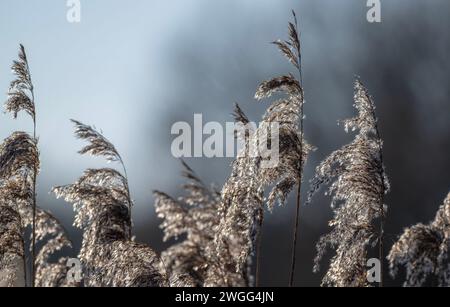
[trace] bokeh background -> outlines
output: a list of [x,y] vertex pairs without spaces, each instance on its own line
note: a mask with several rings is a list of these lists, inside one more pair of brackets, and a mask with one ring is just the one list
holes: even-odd
[[[307,99],[305,128],[307,140],[319,149],[311,155],[306,168],[305,180],[312,178],[314,168],[325,156],[351,139],[337,124],[337,120],[352,116],[353,76],[360,75],[375,99],[385,146],[385,162],[393,191],[385,198],[388,205],[386,252],[405,226],[431,220],[450,187],[450,99],[449,82],[450,71],[449,0],[382,0],[382,23],[371,24],[366,21],[366,0],[188,0],[146,1],[82,0],[81,24],[71,24],[66,21],[67,6],[65,0],[1,0],[0,7],[0,89],[5,95],[11,78],[10,63],[16,58],[19,42],[27,48],[37,95],[37,126],[41,149],[42,171],[39,177],[39,205],[53,211],[68,228],[77,248],[80,243],[80,232],[72,227],[73,213],[70,205],[56,199],[49,192],[52,186],[74,182],[86,167],[104,167],[103,160],[79,156],[76,152],[83,144],[74,138],[70,117],[101,128],[122,154],[129,172],[131,189],[136,205],[133,215],[137,239],[160,251],[166,247],[154,212],[152,190],[159,189],[177,196],[181,194],[180,164],[171,154],[171,125],[178,120],[193,122],[193,113],[202,113],[205,121],[227,122],[236,100],[252,119],[257,122],[267,105],[253,101],[254,90],[260,81],[287,72],[292,68],[269,42],[286,37],[291,8],[297,11],[302,32],[304,85]],[[292,198],[286,207],[278,208],[266,220],[263,233],[261,282],[266,286],[285,286],[288,282],[290,262],[290,244],[295,207]],[[302,207],[296,286],[318,286],[323,274],[312,274],[315,243],[327,229],[327,222],[331,215],[328,198],[320,195],[310,206]],[[230,158],[186,159],[205,181],[223,185],[230,171]],[[5,138],[14,130],[31,130],[32,124],[24,114],[16,121],[3,113],[0,117],[0,137]],[[386,285],[399,285],[402,281],[389,279]]]

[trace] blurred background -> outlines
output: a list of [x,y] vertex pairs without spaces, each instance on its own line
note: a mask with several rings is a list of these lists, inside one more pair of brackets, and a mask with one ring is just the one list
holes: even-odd
[[[252,120],[258,121],[268,104],[255,102],[252,95],[260,81],[291,71],[291,67],[269,42],[286,36],[292,8],[297,12],[302,33],[304,86],[307,100],[305,130],[307,140],[319,149],[311,155],[306,167],[304,193],[316,166],[324,157],[351,139],[337,124],[337,120],[352,117],[353,78],[359,74],[375,99],[384,143],[385,164],[393,189],[386,199],[388,205],[386,253],[405,226],[431,220],[450,188],[450,101],[449,18],[450,4],[449,0],[381,0],[381,23],[368,23],[366,1],[358,0],[188,0],[145,1],[81,0],[81,23],[69,23],[66,18],[68,8],[64,0],[1,0],[0,8],[0,87],[5,99],[8,86],[13,77],[10,71],[11,61],[16,59],[19,43],[23,43],[27,50],[36,91],[37,125],[40,144],[42,168],[38,181],[38,205],[54,212],[69,230],[77,249],[80,244],[80,232],[72,227],[73,213],[71,206],[49,194],[52,186],[71,183],[88,167],[104,167],[103,160],[77,155],[82,143],[74,138],[70,117],[96,126],[115,144],[127,164],[131,189],[136,205],[133,214],[137,239],[160,251],[166,247],[154,212],[152,190],[159,189],[176,196],[181,195],[180,163],[171,155],[170,146],[173,138],[169,130],[175,121],[193,122],[193,113],[202,113],[204,121],[229,122],[234,102],[238,102]],[[289,277],[292,228],[295,212],[293,197],[286,207],[276,209],[266,220],[263,231],[261,283],[265,286],[287,286]],[[332,215],[328,198],[320,194],[312,204],[301,209],[296,286],[318,286],[323,273],[312,274],[316,240],[328,230],[327,221]],[[204,180],[221,186],[229,175],[231,158],[193,158],[186,160]],[[14,130],[31,131],[31,120],[24,115],[13,121],[7,113],[0,116],[0,138],[5,138]],[[401,275],[398,280],[388,279],[386,285],[401,285]]]

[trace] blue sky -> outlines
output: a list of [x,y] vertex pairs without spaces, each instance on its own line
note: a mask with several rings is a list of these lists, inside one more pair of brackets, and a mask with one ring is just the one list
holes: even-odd
[[[178,166],[170,156],[170,146],[160,143],[161,139],[170,138],[170,127],[163,126],[164,119],[183,109],[184,115],[204,111],[193,106],[190,100],[211,99],[210,120],[215,120],[214,110],[225,109],[227,117],[234,97],[222,97],[228,101],[221,104],[216,101],[217,92],[229,91],[212,71],[197,71],[206,80],[180,79],[177,69],[183,69],[183,62],[205,61],[213,66],[215,61],[225,61],[239,70],[243,68],[229,51],[234,33],[240,42],[245,35],[256,33],[247,27],[258,26],[266,16],[278,11],[279,29],[285,29],[285,18],[289,16],[289,11],[284,6],[274,7],[271,1],[259,1],[256,7],[253,1],[155,1],[81,0],[81,24],[70,24],[66,18],[67,10],[66,1],[7,0],[0,3],[0,27],[1,31],[0,58],[0,86],[5,94],[12,76],[9,69],[12,60],[16,58],[19,43],[24,44],[27,50],[36,90],[37,127],[40,140],[42,167],[39,183],[40,197],[44,202],[55,203],[47,193],[53,185],[73,182],[84,168],[103,165],[103,161],[75,154],[82,144],[73,138],[72,129],[69,119],[74,118],[102,129],[124,156],[128,165],[132,189],[138,203],[150,202],[152,187],[163,187],[169,184],[177,173]],[[30,120],[22,114],[16,122],[7,115],[1,115],[0,137],[4,138],[14,130],[31,130]],[[196,54],[178,55],[186,50],[191,51],[196,43],[201,49],[209,48],[208,57],[200,58]],[[270,36],[260,31],[258,39],[260,47],[253,44],[253,49],[266,47]],[[201,87],[196,97],[184,97],[183,91],[190,91],[194,82]],[[249,46],[236,46],[235,53],[240,53]],[[175,87],[180,94],[175,98]],[[256,40],[252,35],[248,42]]]

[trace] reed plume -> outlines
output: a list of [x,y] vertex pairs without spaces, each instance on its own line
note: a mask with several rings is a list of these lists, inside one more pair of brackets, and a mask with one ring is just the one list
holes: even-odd
[[34,97],[34,88],[31,77],[31,74],[27,57],[24,46],[20,45],[18,56],[18,60],[13,61],[13,64],[11,68],[16,77],[10,84],[8,94],[8,98],[5,104],[6,110],[12,114],[15,119],[20,111],[24,111],[31,116],[33,122],[35,122],[36,116]]
[[[0,194],[2,207],[1,214],[2,219],[0,223],[2,242],[1,246],[6,250],[0,253],[5,259],[6,263],[15,263],[20,266],[15,270],[16,277],[12,275],[8,278],[0,277],[3,282],[10,286],[25,286],[24,235],[24,227],[33,225],[33,211],[31,206],[33,197],[33,193],[29,171],[38,160],[37,149],[32,139],[25,133],[16,132],[2,144],[0,157],[1,173],[1,181]],[[64,247],[71,245],[61,225],[55,217],[48,212],[36,207],[36,243],[43,243],[41,248],[35,259],[36,274],[35,279],[35,286],[42,286],[49,287],[66,285],[65,273],[67,269],[64,262],[64,258],[60,260],[61,265],[50,263],[50,256]],[[20,283],[14,283],[8,282],[11,278],[20,278]],[[10,260],[4,253],[10,254]],[[18,261],[21,256],[21,262]]]
[[[356,117],[344,121],[345,130],[358,131],[353,141],[332,153],[316,168],[316,174],[312,181],[308,203],[315,192],[324,185],[330,185],[326,193],[332,196],[331,205],[334,212],[334,218],[328,223],[332,230],[320,239],[317,245],[318,254],[315,260],[314,272],[319,270],[319,263],[327,248],[332,247],[337,253],[332,259],[329,268],[322,281],[322,285],[335,286],[367,286],[366,272],[367,250],[371,245],[381,241],[383,233],[382,221],[386,212],[386,207],[383,202],[384,195],[389,189],[389,184],[384,169],[382,157],[382,141],[378,129],[374,103],[363,84],[357,79],[355,83],[355,107],[359,113]],[[376,223],[377,219],[381,220],[380,232],[376,231]],[[382,247],[380,243],[380,252]]]
[[219,216],[217,213],[221,200],[219,192],[212,187],[206,186],[193,170],[182,160],[183,169],[184,167],[183,176],[187,179],[187,183],[182,186],[186,194],[177,200],[162,192],[154,191],[155,201],[155,207],[159,218],[163,219],[161,227],[164,231],[164,240],[186,236],[182,242],[172,246],[162,253],[162,258],[166,268],[170,281],[171,286],[192,286],[199,287],[204,286],[208,271],[214,266],[220,265],[211,256],[209,252],[219,223]]
[[57,262],[51,262],[51,256],[65,248],[71,248],[72,244],[68,237],[67,232],[57,218],[53,216],[50,212],[38,208],[36,218],[36,237],[37,243],[43,243],[36,257],[36,286],[41,287],[76,287],[80,284],[74,280],[68,278],[67,274],[69,269],[67,265],[68,261],[67,257],[60,257]]
[[161,271],[159,258],[155,252],[145,245],[133,242],[131,235],[132,225],[130,211],[132,204],[124,163],[114,145],[95,129],[80,122],[73,120],[76,136],[88,142],[88,144],[80,150],[80,154],[89,154],[105,158],[109,161],[117,161],[123,166],[125,176],[115,169],[107,168],[86,170],[82,176],[73,184],[56,187],[53,190],[57,197],[62,197],[68,202],[73,204],[76,214],[74,225],[83,230],[83,237],[82,246],[79,257],[83,265],[83,282],[85,286],[162,286],[167,284],[165,273]]
[[426,225],[420,223],[411,227],[405,229],[404,232],[393,246],[387,258],[390,265],[390,272],[393,277],[397,275],[399,267],[404,267],[406,271],[406,279],[403,286],[412,287],[419,287],[429,280],[431,282],[436,281],[439,286],[444,287],[450,286],[450,264],[449,260],[450,246],[450,193],[449,193],[438,211],[434,220]]
[[[292,250],[291,269],[289,282],[289,286],[293,285],[294,281],[296,261],[296,254],[299,226],[301,199],[301,189],[304,165],[308,154],[313,148],[306,143],[304,139],[304,97],[302,67],[302,59],[300,34],[297,17],[294,11],[292,11],[293,18],[293,22],[289,22],[288,27],[289,38],[286,42],[280,40],[273,42],[290,63],[298,70],[298,80],[295,79],[292,74],[271,80],[260,87],[264,96],[264,88],[267,87],[268,93],[272,92],[270,84],[275,85],[274,89],[283,89],[289,93],[292,101],[288,101],[289,107],[285,108],[282,114],[289,114],[291,112],[297,116],[292,118],[287,133],[288,144],[297,144],[297,156],[293,156],[294,160],[288,163],[293,166],[289,172],[285,175],[285,179],[279,182],[269,199],[272,203],[275,198],[275,194],[279,196],[281,201],[285,202],[288,194],[296,184],[297,186],[296,211],[292,242]],[[257,91],[256,97],[262,97]],[[285,120],[281,116],[278,120]]]
[[[291,74],[283,75],[261,83],[256,90],[255,97],[258,101],[269,98],[275,93],[284,94],[284,98],[274,101],[266,111],[258,128],[253,128],[248,119],[240,107],[236,105],[234,114],[236,122],[247,129],[238,136],[245,145],[233,163],[231,175],[222,189],[221,219],[215,239],[216,249],[222,271],[233,272],[240,277],[232,282],[228,280],[220,280],[217,276],[226,276],[230,274],[211,274],[215,277],[210,281],[212,285],[244,286],[252,284],[252,275],[250,271],[251,258],[256,252],[256,285],[258,285],[260,261],[259,252],[264,215],[264,188],[274,186],[268,195],[267,202],[268,208],[271,212],[277,200],[281,205],[285,203],[289,194],[296,185],[301,185],[303,168],[308,153],[312,148],[305,141],[303,137],[303,91],[301,83],[300,56],[300,45],[296,17],[294,12],[294,23],[289,23],[289,41],[278,41],[274,43],[295,67],[299,72],[299,80]],[[279,141],[278,153],[279,157],[278,163],[269,167],[264,167],[264,163],[269,159],[261,154],[255,155],[250,152],[249,148],[273,147],[275,138]],[[271,131],[269,135],[270,140],[261,140],[260,136],[265,134],[267,129],[272,124],[278,124],[278,132]]]
[[[24,218],[24,214],[33,216],[34,209],[33,205],[34,185],[34,172],[39,169],[39,153],[34,139],[24,132],[15,132],[3,142],[0,148],[0,195],[2,206],[4,211],[2,215],[4,219],[0,224],[3,229],[0,234],[8,239],[1,246],[6,249],[0,253],[5,259],[6,263],[12,263],[4,253],[12,253],[14,259],[17,266],[16,273],[20,275],[20,282],[23,278],[24,283],[15,284],[7,281],[9,286],[14,285],[25,286],[25,272],[26,272],[24,228],[29,225],[33,225],[33,218],[26,220]],[[31,281],[34,285],[34,278],[33,271],[35,259],[34,255],[32,259],[33,264]],[[35,232],[33,231],[31,240],[33,241]],[[34,244],[31,249],[34,251]],[[19,257],[23,260],[19,262]]]
[[[0,287],[24,287],[26,282],[25,269],[25,259],[22,222],[18,210],[14,208],[13,204],[8,204],[4,198],[0,202]],[[3,197],[4,194],[2,188],[1,193]]]
[[[35,279],[35,286],[42,287],[50,287],[70,285],[65,278],[67,271],[66,263],[68,259],[64,258],[59,260],[61,264],[50,263],[50,256],[65,247],[71,247],[71,244],[66,235],[65,231],[60,223],[52,214],[37,207],[36,210],[36,243],[42,245],[35,259],[36,274]],[[0,225],[10,225],[9,229],[13,232],[16,244],[11,246],[17,250],[21,252],[16,255],[23,255],[24,245],[25,243],[23,239],[24,232],[23,227],[32,225],[33,221],[33,211],[31,207],[33,193],[31,188],[30,179],[23,175],[17,176],[12,176],[8,174],[8,182],[4,182],[1,189],[2,204],[7,204],[3,212],[6,216],[10,215],[9,220],[3,220]],[[4,247],[9,247],[6,241]],[[11,225],[17,225],[13,229]],[[24,266],[24,258],[21,265]]]
[[[11,68],[16,78],[10,83],[7,100],[5,104],[6,111],[12,114],[13,118],[17,118],[18,113],[23,111],[32,117],[33,125],[33,134],[32,141],[36,147],[38,142],[36,135],[36,118],[35,101],[34,88],[27,56],[24,46],[20,45],[18,56],[18,60],[13,61],[13,64]],[[37,154],[35,163],[30,164],[31,168],[27,171],[31,175],[32,197],[32,238],[31,240],[32,258],[31,282],[34,287],[35,282],[36,238],[36,196],[36,181],[39,170],[39,158]]]
[[[222,189],[221,202],[218,210],[219,222],[215,233],[213,246],[210,251],[210,258],[216,258],[220,266],[213,266],[209,268],[206,286],[247,286],[251,285],[250,256],[254,249],[254,245],[256,241],[256,228],[260,223],[256,220],[261,217],[261,212],[263,204],[263,192],[261,183],[257,173],[258,157],[252,157],[249,153],[249,148],[250,142],[255,142],[254,137],[255,131],[250,130],[244,140],[245,146],[233,163],[231,175]],[[237,119],[247,118],[237,104],[236,111]]]
[[[5,140],[0,147],[0,201],[5,211],[1,214],[5,219],[0,224],[2,228],[0,235],[9,238],[5,244],[5,252],[15,250],[15,259],[22,258],[23,262],[15,262],[21,267],[17,267],[16,271],[24,275],[26,271],[25,266],[25,249],[24,228],[33,224],[33,199],[34,191],[33,187],[34,171],[39,169],[39,153],[35,141],[26,132],[15,132]],[[32,232],[32,240],[35,232]],[[31,260],[35,263],[35,257]],[[2,251],[1,255],[5,256]]]

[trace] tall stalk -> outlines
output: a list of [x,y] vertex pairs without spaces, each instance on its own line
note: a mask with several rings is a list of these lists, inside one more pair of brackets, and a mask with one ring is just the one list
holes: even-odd
[[292,287],[294,282],[296,259],[296,250],[298,238],[299,219],[301,202],[301,188],[303,168],[303,146],[304,130],[303,119],[304,115],[303,108],[304,93],[303,89],[302,66],[301,50],[300,39],[300,33],[298,29],[298,24],[296,16],[294,11],[293,11],[295,26],[295,32],[297,35],[297,41],[299,42],[297,51],[298,57],[298,61],[299,65],[297,67],[298,69],[300,85],[302,93],[300,105],[300,160],[299,162],[300,166],[299,170],[297,186],[296,209],[295,220],[293,232],[292,246],[291,269],[290,275],[289,286]]
[[[32,287],[35,287],[36,267],[36,212],[37,200],[36,202],[37,196],[36,187],[38,167],[35,162],[33,169],[32,185],[33,191],[32,207],[33,212],[32,217],[32,260],[31,283]],[[33,139],[37,147],[36,126],[36,116],[35,101],[34,88],[31,77],[31,73],[25,52],[24,51],[25,56],[25,60],[26,70],[28,73],[29,85],[29,89],[31,96],[31,103],[34,107],[32,116],[33,124]]]
[[258,218],[258,232],[256,242],[256,265],[255,282],[255,286],[258,287],[260,286],[260,273],[261,253],[262,229],[264,220],[264,209],[263,206],[260,210]]
[[[345,132],[356,131],[354,140],[331,153],[316,168],[316,173],[311,182],[311,187],[309,192],[308,203],[322,186],[328,186],[327,195],[331,195],[331,204],[334,215],[329,223],[331,230],[321,237],[316,245],[317,255],[314,261],[314,271],[318,272],[320,268],[320,263],[329,248],[334,250],[335,254],[331,259],[328,269],[322,280],[322,285],[326,286],[347,287],[364,287],[369,286],[365,264],[374,239],[379,246],[379,253],[381,264],[383,264],[383,234],[385,210],[383,198],[389,189],[389,184],[384,168],[382,156],[382,142],[377,124],[377,120],[374,103],[361,81],[357,78],[354,85],[354,106],[357,111],[357,116],[340,121],[344,126]],[[379,233],[377,229],[379,220],[381,220]],[[382,279],[380,285],[384,285]]]
[[[35,165],[33,172],[33,183],[32,181],[33,189],[33,216],[32,233],[33,231],[32,238],[32,272],[31,276],[32,280],[32,287],[35,287],[36,267],[36,201],[37,195],[36,191],[37,171],[38,171],[36,166]],[[37,142],[35,134],[35,130],[34,133],[34,139],[37,144]]]
[[301,184],[299,180],[297,187],[298,185],[297,193],[296,208],[295,223],[293,231],[292,251],[291,268],[290,278],[289,285],[291,288],[293,285],[295,272],[296,256],[296,248],[298,237],[299,220],[300,210],[301,196],[300,198],[301,190]]

